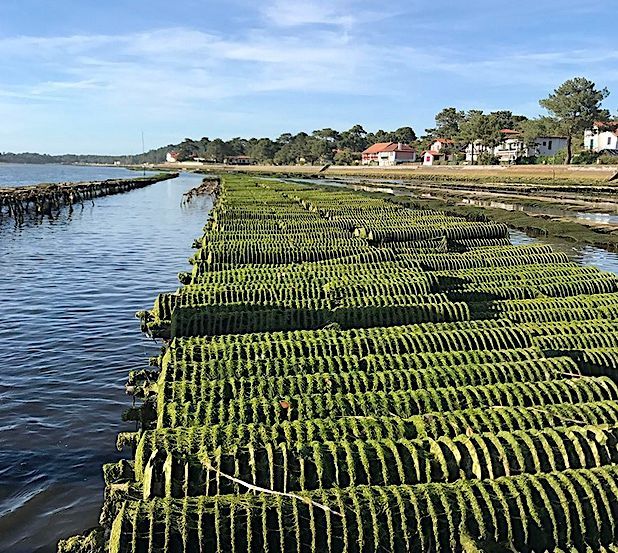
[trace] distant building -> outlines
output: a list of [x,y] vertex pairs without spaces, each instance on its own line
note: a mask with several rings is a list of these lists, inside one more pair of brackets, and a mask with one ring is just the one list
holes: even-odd
[[453,148],[455,143],[450,139],[438,138],[431,144],[430,150],[437,151],[438,153],[443,152],[446,150],[449,150]]
[[180,155],[177,151],[171,151],[166,153],[166,162],[169,163],[175,163],[179,161]]
[[426,166],[430,166],[434,164],[434,161],[435,162],[440,160],[440,152],[436,150],[428,150],[424,152],[423,151],[422,157],[423,155],[423,165]]
[[589,150],[599,153],[618,150],[618,121],[605,123],[599,122],[594,123],[593,129],[584,131],[584,147]]
[[477,162],[482,154],[488,152],[498,158],[499,163],[505,164],[514,163],[521,159],[542,156],[552,156],[567,147],[567,138],[558,136],[539,136],[534,139],[534,145],[526,144],[522,135],[517,131],[510,129],[503,129],[500,131],[502,138],[501,142],[495,147],[485,147],[478,141],[473,144],[468,144],[465,149],[466,162]]
[[429,150],[423,152],[423,165],[429,166],[434,164],[435,162],[450,161],[455,159],[454,147],[455,143],[452,139],[437,138],[431,145]]
[[416,151],[411,145],[400,143],[389,142],[385,143],[377,143],[371,146],[362,152],[361,161],[363,165],[367,165],[392,166],[397,164],[414,162],[416,159]]
[[511,129],[502,129],[500,132],[503,140],[493,149],[493,153],[498,159],[500,163],[515,163],[519,158],[528,157],[526,145],[520,133]]
[[240,155],[238,156],[228,156],[224,158],[224,164],[233,165],[250,165],[254,162],[249,156]]
[[535,155],[544,156],[553,156],[559,151],[567,148],[567,138],[559,136],[542,136],[535,138],[535,144],[534,149],[536,153]]

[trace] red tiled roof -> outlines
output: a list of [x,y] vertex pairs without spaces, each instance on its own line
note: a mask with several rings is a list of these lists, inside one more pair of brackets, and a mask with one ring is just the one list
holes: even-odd
[[614,132],[615,135],[618,136],[618,121],[612,121],[608,122],[595,122],[594,125],[598,128],[604,128],[606,131],[609,130],[615,129]]
[[386,150],[383,149],[388,146],[390,143],[375,143],[362,152],[363,154],[378,153]]
[[521,134],[517,131],[512,129],[502,129],[499,131],[503,134]]
[[434,155],[435,156],[440,155],[440,152],[433,150],[429,150],[424,152],[423,151],[423,155],[428,154]]
[[399,143],[391,142],[386,143],[377,143],[371,146],[362,152],[364,154],[372,154],[384,152],[401,151],[413,152],[416,150],[407,144],[401,144],[401,148],[399,148]]

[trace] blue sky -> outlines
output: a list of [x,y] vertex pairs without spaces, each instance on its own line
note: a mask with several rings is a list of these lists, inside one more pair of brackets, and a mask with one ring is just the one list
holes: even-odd
[[616,45],[617,8],[610,1],[522,0],[515,2],[477,0],[430,3],[413,0],[385,3],[351,0],[227,0],[223,2],[188,0],[0,0],[0,151],[24,151],[119,154],[141,152],[141,130],[146,134],[146,149],[180,141],[185,137],[277,136],[281,133],[330,127],[343,130],[359,122],[368,130],[392,129],[409,124],[420,134],[433,124],[433,117],[442,107],[507,109],[533,117],[543,112],[537,102],[568,77],[585,76],[613,92],[604,104],[616,115],[618,104],[618,49]]

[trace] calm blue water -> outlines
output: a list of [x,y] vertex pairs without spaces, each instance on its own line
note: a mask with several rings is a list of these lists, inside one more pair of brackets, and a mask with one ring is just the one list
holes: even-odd
[[142,173],[118,167],[98,167],[52,164],[37,165],[31,164],[12,164],[0,163],[0,188],[4,187],[19,186],[42,183],[73,182],[119,178],[130,178],[141,175]]
[[[81,532],[96,524],[102,502],[103,487],[101,465],[120,457],[115,451],[116,432],[135,428],[119,419],[131,402],[123,390],[129,369],[144,368],[148,357],[157,354],[160,347],[141,336],[135,311],[150,307],[157,292],[178,288],[177,272],[187,270],[192,240],[200,235],[212,202],[207,198],[198,199],[187,207],[180,207],[181,194],[201,182],[201,177],[190,174],[120,195],[95,199],[94,206],[76,207],[69,220],[66,216],[39,224],[27,222],[21,227],[0,223],[0,296],[1,300],[0,333],[1,378],[0,387],[0,552],[23,553],[55,551],[57,539]],[[53,180],[56,168],[42,180]]]

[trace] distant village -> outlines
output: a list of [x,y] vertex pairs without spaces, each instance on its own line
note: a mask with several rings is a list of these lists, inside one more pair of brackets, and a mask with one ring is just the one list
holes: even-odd
[[[435,137],[426,150],[419,150],[415,144],[391,141],[374,143],[361,152],[351,152],[354,158],[350,164],[372,165],[385,167],[406,164],[420,164],[427,166],[446,164],[480,164],[484,157],[498,164],[509,164],[524,163],[539,159],[549,159],[564,151],[567,147],[567,137],[556,135],[539,135],[527,140],[521,131],[506,128],[500,130],[500,139],[498,144],[489,146],[478,140],[462,145],[450,138]],[[586,130],[583,134],[583,151],[607,157],[611,163],[613,157],[618,165],[618,121],[612,122],[595,122],[592,129]],[[198,165],[212,163],[220,163],[221,161],[198,156],[190,159],[183,158],[182,153],[174,150],[166,153],[166,162],[172,164],[181,162]],[[260,161],[246,155],[230,155],[223,158],[223,164],[242,166],[255,164]],[[318,160],[319,163],[333,163],[338,152],[334,150],[332,158],[325,156]],[[307,160],[301,157],[296,162],[307,164]]]
[[328,127],[309,134],[302,132],[295,135],[285,133],[275,140],[260,138],[224,140],[203,138],[199,141],[187,139],[180,145],[166,152],[166,161],[171,164],[182,162],[192,164],[222,163],[237,166],[257,164],[292,165],[296,164],[357,165],[389,167],[408,164],[428,166],[447,165],[575,164],[618,164],[618,117],[614,117],[601,105],[610,92],[605,88],[598,89],[595,83],[583,77],[575,77],[564,82],[539,103],[547,113],[532,119],[506,110],[487,113],[473,109],[465,111],[450,107],[442,109],[435,117],[435,128],[425,130],[425,134],[419,138],[412,127],[406,126],[390,131],[367,132],[360,124],[341,132]]

